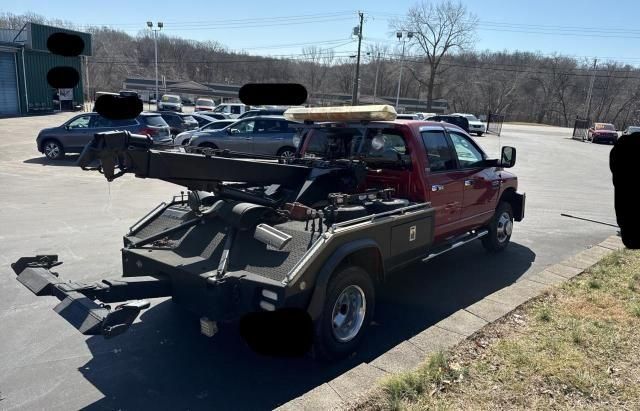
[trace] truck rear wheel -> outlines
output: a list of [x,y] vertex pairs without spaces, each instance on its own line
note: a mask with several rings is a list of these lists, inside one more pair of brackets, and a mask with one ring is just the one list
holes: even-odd
[[500,202],[492,219],[488,226],[489,233],[486,236],[482,237],[482,244],[489,252],[499,252],[504,250],[509,243],[512,232],[513,224],[513,213],[511,205],[506,202]]
[[372,280],[366,271],[358,266],[350,265],[342,268],[334,274],[327,287],[327,292],[322,314],[315,324],[315,350],[323,359],[334,360],[345,357],[353,352],[361,341],[372,318],[375,304],[375,292]]

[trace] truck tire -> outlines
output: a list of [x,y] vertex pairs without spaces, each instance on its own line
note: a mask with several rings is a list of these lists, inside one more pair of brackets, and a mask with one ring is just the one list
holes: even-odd
[[335,360],[346,357],[353,352],[360,343],[373,317],[375,302],[375,292],[372,280],[368,273],[359,266],[348,265],[341,268],[335,273],[327,286],[327,292],[321,316],[316,321],[314,351],[322,360]]
[[484,247],[491,252],[499,252],[504,250],[508,246],[512,232],[514,218],[511,205],[507,202],[500,202],[492,219],[487,228],[490,232],[481,239]]
[[200,144],[197,146],[201,148],[218,149],[218,148],[215,144],[206,142],[205,142]]

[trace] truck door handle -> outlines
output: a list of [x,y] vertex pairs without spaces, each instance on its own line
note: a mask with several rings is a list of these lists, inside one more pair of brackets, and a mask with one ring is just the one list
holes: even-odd
[[445,190],[444,189],[444,187],[445,186],[436,184],[431,186],[432,192],[436,192]]
[[474,182],[474,180],[472,179],[468,179],[464,181],[464,186],[467,187],[473,186]]

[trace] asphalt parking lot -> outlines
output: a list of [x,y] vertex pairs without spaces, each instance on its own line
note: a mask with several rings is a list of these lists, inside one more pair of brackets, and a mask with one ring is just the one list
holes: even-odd
[[[49,253],[59,254],[64,264],[57,268],[63,278],[85,282],[119,276],[121,239],[128,227],[157,204],[180,192],[181,186],[126,176],[108,184],[99,174],[82,171],[70,161],[49,162],[36,150],[34,140],[40,128],[61,124],[71,114],[59,114],[41,117],[0,119],[0,186],[4,190],[0,199],[0,356],[0,409],[151,409],[270,409],[295,398],[364,361],[369,361],[452,313],[517,280],[538,272],[615,233],[615,228],[559,216],[566,213],[614,224],[613,191],[608,164],[609,147],[570,140],[571,129],[539,126],[505,125],[500,143],[518,148],[517,166],[512,170],[520,177],[520,190],[527,193],[526,218],[516,225],[511,246],[501,255],[488,255],[477,242],[428,262],[412,265],[380,291],[374,327],[356,356],[335,365],[320,364],[308,358],[278,359],[260,357],[247,348],[233,326],[224,327],[212,340],[199,334],[199,320],[163,298],[155,301],[128,333],[110,340],[82,336],[51,309],[58,302],[54,297],[38,298],[17,282],[9,264],[21,256]],[[492,155],[498,152],[499,138],[485,135],[476,139]]]

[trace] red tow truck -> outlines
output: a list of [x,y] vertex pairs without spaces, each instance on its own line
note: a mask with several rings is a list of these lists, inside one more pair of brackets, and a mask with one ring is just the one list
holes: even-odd
[[394,273],[416,261],[427,260],[478,238],[490,252],[504,251],[510,240],[514,221],[524,219],[525,195],[517,192],[517,177],[503,169],[515,165],[516,148],[502,147],[500,159],[490,159],[464,130],[449,123],[413,120],[395,120],[396,112],[391,106],[360,106],[356,107],[290,108],[284,116],[298,122],[293,144],[298,147],[295,157],[267,157],[207,148],[157,147],[150,138],[123,132],[97,133],[77,161],[83,169],[98,170],[109,182],[129,172],[140,178],[155,178],[187,187],[188,192],[158,206],[131,227],[122,240],[123,277],[90,284],[63,281],[52,268],[60,264],[57,255],[24,256],[11,265],[19,281],[38,296],[55,296],[61,301],[54,309],[84,334],[114,337],[126,331],[149,302],[145,298],[168,297],[200,317],[200,330],[204,335],[214,336],[218,322],[234,321],[256,313],[294,311],[310,318],[316,352],[329,359],[344,357],[356,349],[373,317],[376,289]]

